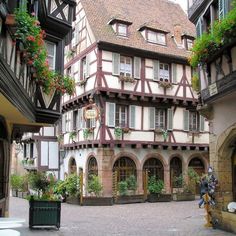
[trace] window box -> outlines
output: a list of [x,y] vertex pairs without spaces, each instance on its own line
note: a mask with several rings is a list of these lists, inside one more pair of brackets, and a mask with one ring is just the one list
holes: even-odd
[[135,79],[131,77],[127,76],[121,76],[123,75],[119,76],[119,80],[122,82],[135,83]]
[[132,130],[129,129],[131,128],[125,127],[123,128],[122,129],[123,133],[128,133]]
[[113,198],[111,197],[103,197],[89,196],[85,196],[87,197],[83,197],[83,201],[82,205],[85,206],[109,206],[113,205]]
[[160,80],[159,83],[159,87],[166,88],[172,88],[172,83],[170,81],[166,80]]
[[147,201],[150,202],[170,202],[172,199],[172,195],[170,194],[164,194],[160,193],[162,194],[156,194],[152,193],[148,195]]

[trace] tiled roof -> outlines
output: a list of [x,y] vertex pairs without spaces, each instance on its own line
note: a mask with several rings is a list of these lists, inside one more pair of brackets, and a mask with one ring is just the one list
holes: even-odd
[[[184,58],[188,57],[189,53],[186,49],[178,48],[173,39],[175,25],[180,25],[183,33],[191,36],[195,36],[195,26],[188,20],[187,16],[178,4],[165,0],[81,0],[82,6],[84,7],[88,21],[96,38],[97,42],[101,41],[128,47],[141,49],[166,55]],[[167,37],[167,46],[163,46],[149,43],[145,41],[139,30],[143,26],[164,30],[168,32]],[[128,38],[117,37],[111,26],[108,23],[111,19],[117,16],[123,16],[128,21],[133,23],[129,27],[129,34]]]

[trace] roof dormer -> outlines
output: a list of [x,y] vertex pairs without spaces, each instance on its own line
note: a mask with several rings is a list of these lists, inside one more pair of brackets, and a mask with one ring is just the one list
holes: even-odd
[[119,17],[114,17],[107,23],[112,26],[112,28],[118,37],[119,36],[124,37],[128,37],[129,30],[128,30],[130,25],[133,23],[123,18]]
[[166,38],[167,33],[169,33],[168,31],[164,30],[161,28],[155,28],[145,25],[143,25],[138,29],[141,33],[145,40],[150,43],[162,45],[167,45],[167,36]]

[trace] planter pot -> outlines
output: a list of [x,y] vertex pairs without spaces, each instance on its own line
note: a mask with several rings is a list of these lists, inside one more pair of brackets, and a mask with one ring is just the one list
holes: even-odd
[[80,197],[78,196],[68,196],[66,199],[66,203],[70,204],[79,205],[80,205]]
[[144,195],[133,195],[129,196],[129,195],[127,196],[119,196],[117,197],[117,201],[114,203],[119,204],[123,204],[138,203],[143,203],[144,201]]
[[60,228],[61,208],[61,202],[59,201],[45,201],[35,200],[31,199],[29,202],[30,206],[29,213],[29,227],[32,228],[36,226],[41,226],[39,227],[48,226],[54,226],[58,228],[59,229]]
[[83,197],[83,204],[81,205],[86,206],[109,206],[113,205],[113,198],[111,197]]
[[173,193],[173,200],[176,201],[191,201],[195,200],[195,194],[189,193]]
[[26,199],[28,195],[28,192],[22,192],[22,198]]
[[18,195],[18,190],[16,190],[12,189],[12,195],[13,197],[17,197]]
[[22,191],[18,191],[18,196],[19,198],[23,198],[23,192]]
[[170,194],[149,194],[148,197],[147,201],[150,202],[170,202],[172,199],[172,195]]

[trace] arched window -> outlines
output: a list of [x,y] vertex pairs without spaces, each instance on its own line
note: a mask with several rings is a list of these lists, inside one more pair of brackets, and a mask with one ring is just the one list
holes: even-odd
[[125,181],[128,177],[132,175],[136,176],[136,166],[133,160],[127,157],[120,157],[115,163],[113,169],[113,171],[117,171],[118,182],[123,181]]
[[69,162],[69,174],[76,174],[77,173],[77,169],[76,162],[74,158],[71,158]]
[[144,165],[143,170],[148,170],[148,175],[149,177],[154,176],[155,176],[159,179],[163,180],[164,182],[164,168],[161,162],[161,161],[156,158],[149,158],[149,159],[145,161]]
[[92,175],[96,175],[97,177],[98,173],[98,167],[97,162],[95,157],[91,157],[89,160],[88,165],[88,177]]
[[176,186],[175,185],[175,181],[174,181],[176,177],[179,177],[182,173],[182,160],[181,162],[180,158],[176,157],[173,157],[170,162],[170,175],[172,187],[178,187]]
[[200,159],[196,157],[192,159],[191,160],[189,163],[189,167],[191,168],[198,173],[199,176],[201,176],[205,171],[204,165],[201,159]]

